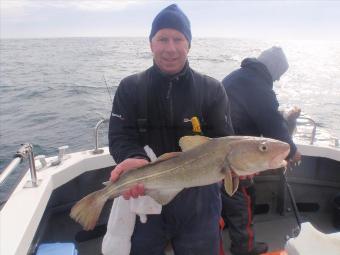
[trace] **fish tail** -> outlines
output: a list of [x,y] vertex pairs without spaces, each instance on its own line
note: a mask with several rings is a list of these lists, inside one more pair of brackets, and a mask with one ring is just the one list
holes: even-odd
[[105,204],[109,197],[104,194],[103,195],[105,189],[104,189],[92,193],[83,198],[74,205],[71,210],[70,217],[76,221],[77,222],[81,224],[85,231],[86,230],[91,230],[95,227],[102,210]]

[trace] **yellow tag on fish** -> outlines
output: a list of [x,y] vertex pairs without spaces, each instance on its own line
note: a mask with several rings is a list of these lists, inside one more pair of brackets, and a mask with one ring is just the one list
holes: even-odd
[[192,122],[193,129],[192,129],[195,134],[202,134],[202,132],[200,124],[198,117],[195,116],[191,118],[191,122]]

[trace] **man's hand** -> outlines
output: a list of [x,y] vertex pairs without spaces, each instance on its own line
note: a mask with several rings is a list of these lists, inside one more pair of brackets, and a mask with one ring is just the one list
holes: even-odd
[[[114,182],[118,179],[121,174],[132,169],[136,168],[141,167],[148,164],[149,163],[146,159],[134,158],[128,158],[120,163],[115,167],[111,173],[110,181]],[[136,184],[136,185],[132,187],[128,190],[122,193],[123,197],[126,199],[130,199],[131,197],[136,198],[139,196],[141,196],[145,193],[143,184]]]
[[300,164],[301,160],[301,156],[302,157],[300,152],[297,150],[293,157],[290,159],[289,158],[288,164],[291,165],[295,165]]
[[301,153],[298,151],[296,151],[294,155],[289,161],[291,164],[295,164],[300,162],[301,160]]

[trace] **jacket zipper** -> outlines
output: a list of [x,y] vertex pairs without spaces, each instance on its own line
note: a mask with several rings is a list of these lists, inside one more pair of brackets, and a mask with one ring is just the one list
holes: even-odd
[[169,83],[166,99],[169,101],[169,106],[170,120],[170,124],[172,127],[173,123],[173,110],[172,99],[171,95],[172,91],[173,83],[171,80]]

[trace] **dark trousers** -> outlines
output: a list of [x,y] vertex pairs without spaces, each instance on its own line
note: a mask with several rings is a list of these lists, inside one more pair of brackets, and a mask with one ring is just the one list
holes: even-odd
[[163,207],[161,215],[148,215],[148,221],[144,224],[137,219],[133,235],[131,241],[132,245],[130,255],[165,255],[164,248],[171,242],[172,247],[176,255],[218,255],[220,246],[220,237],[219,220],[221,212],[221,208],[220,189],[218,185],[208,185],[210,186],[199,187],[182,191],[171,203]]
[[221,197],[222,199],[222,217],[228,227],[230,237],[232,246],[245,248],[250,251],[253,247],[254,238],[254,234],[252,224],[255,201],[255,189],[253,184],[251,180],[242,180],[236,193],[231,197],[225,192],[224,187],[222,187]]

